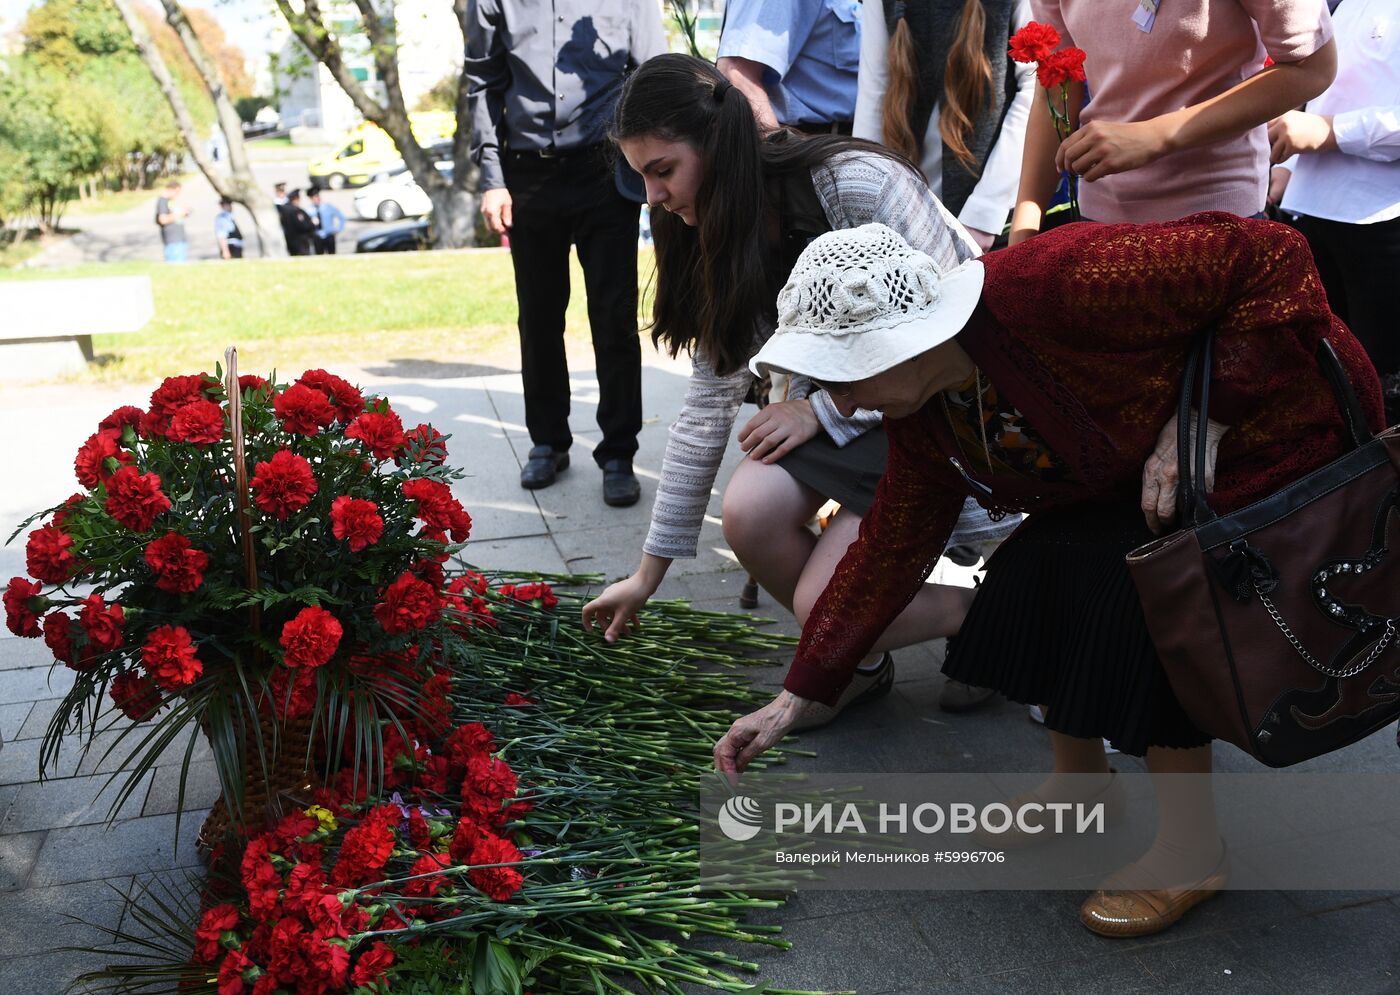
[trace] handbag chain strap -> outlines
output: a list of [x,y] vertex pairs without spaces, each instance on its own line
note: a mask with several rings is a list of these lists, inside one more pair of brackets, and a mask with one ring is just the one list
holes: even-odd
[[1256,584],[1256,592],[1269,615],[1289,643],[1307,664],[1327,676],[1338,678],[1344,678],[1352,676],[1366,669],[1381,655],[1394,639],[1397,631],[1396,618],[1388,618],[1385,622],[1385,632],[1365,659],[1346,668],[1336,669],[1324,664],[1311,655],[1285,621],[1271,598]]

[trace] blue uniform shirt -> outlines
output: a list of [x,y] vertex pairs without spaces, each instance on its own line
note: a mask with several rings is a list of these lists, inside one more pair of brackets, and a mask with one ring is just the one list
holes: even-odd
[[861,0],[729,0],[718,56],[743,58],[766,65],[765,81],[777,120],[786,125],[850,122],[854,116],[860,48],[859,33]]
[[235,237],[234,233],[238,231],[236,221],[231,211],[220,211],[215,218],[215,226],[216,236],[222,237],[231,245],[242,245],[243,241],[241,237]]

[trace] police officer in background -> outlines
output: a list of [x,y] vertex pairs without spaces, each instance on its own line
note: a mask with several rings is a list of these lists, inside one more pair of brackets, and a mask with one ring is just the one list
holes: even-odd
[[516,281],[526,422],[533,444],[520,478],[525,489],[547,488],[570,463],[569,386],[564,340],[571,243],[576,246],[583,271],[599,389],[597,420],[603,438],[592,454],[603,473],[603,498],[610,506],[634,505],[641,493],[632,465],[641,424],[641,375],[637,320],[637,243],[642,184],[626,182],[604,144],[613,105],[626,73],[667,48],[657,0],[468,0],[470,34],[465,69],[471,80],[473,159],[481,166],[482,213],[491,230],[509,237]]
[[716,67],[749,99],[761,128],[772,131],[781,125],[807,132],[851,134],[857,95],[857,74],[859,69],[861,0],[728,0]]

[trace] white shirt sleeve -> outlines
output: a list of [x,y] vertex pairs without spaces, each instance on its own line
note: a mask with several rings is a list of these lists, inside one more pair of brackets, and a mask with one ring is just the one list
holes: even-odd
[[888,57],[889,37],[882,3],[877,0],[866,0],[862,6],[857,97],[853,121],[853,133],[855,137],[883,143],[881,109],[888,82]]
[[[982,174],[959,214],[959,219],[964,226],[993,234],[1001,233],[1018,193],[1025,135],[1036,93],[1035,64],[1016,63],[1016,93],[1003,118],[1002,126]],[[1013,25],[1020,26],[1032,20],[1029,0],[1018,3]]]
[[1338,113],[1333,116],[1333,129],[1339,150],[1346,154],[1380,162],[1393,162],[1400,158],[1400,105],[1382,105],[1362,108]]

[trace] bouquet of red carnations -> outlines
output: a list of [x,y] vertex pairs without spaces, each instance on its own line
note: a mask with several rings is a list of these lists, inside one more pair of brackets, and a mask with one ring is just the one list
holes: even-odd
[[[91,741],[108,698],[130,720],[116,738],[139,737],[125,765],[128,790],[182,732],[207,734],[227,804],[239,813],[246,781],[282,762],[302,771],[316,754],[311,741],[356,743],[355,765],[380,771],[383,722],[420,717],[426,666],[445,634],[442,563],[468,537],[472,521],[449,487],[459,472],[447,468],[445,438],[426,423],[407,429],[388,403],[323,370],[309,370],[292,383],[199,374],[166,378],[144,408],[125,406],[112,412],[78,451],[74,466],[81,492],[20,526],[48,519],[27,538],[28,578],[12,577],[4,594],[7,625],[17,636],[43,638],[57,660],[77,673],[44,738],[43,761],[53,763],[64,735],[77,731]],[[305,735],[283,735],[295,724]]]

